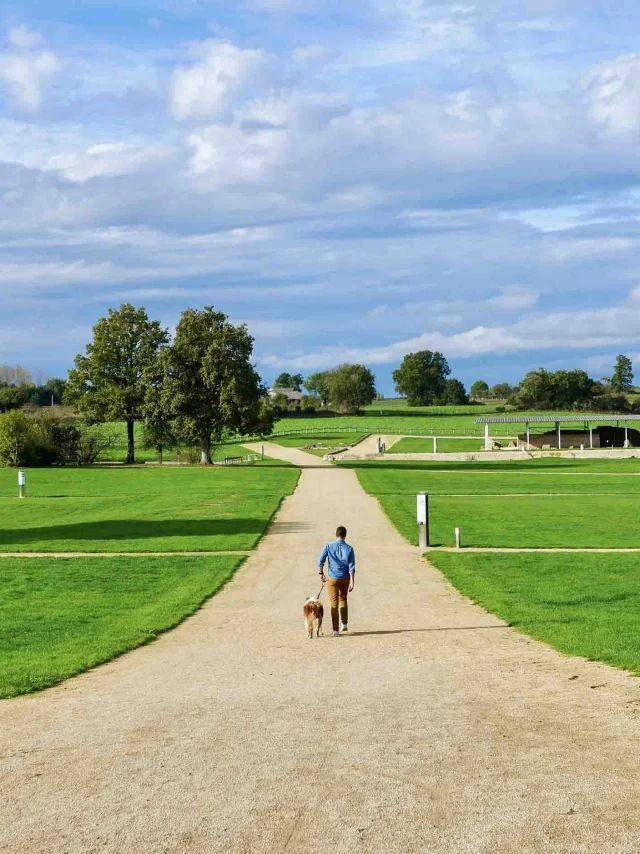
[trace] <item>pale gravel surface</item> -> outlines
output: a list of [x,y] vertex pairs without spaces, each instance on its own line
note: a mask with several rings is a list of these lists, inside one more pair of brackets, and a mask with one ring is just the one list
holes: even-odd
[[[43,693],[0,703],[0,851],[12,854],[152,854],[318,854],[448,854],[458,852],[569,854],[637,851],[640,845],[639,721],[640,697],[637,680],[603,666],[565,657],[510,630],[454,592],[397,533],[374,500],[363,493],[352,471],[329,467],[297,450],[269,446],[269,455],[310,462],[294,495],[286,499],[272,530],[231,583],[194,617],[148,646]],[[317,593],[315,557],[338,522],[347,525],[358,556],[358,580],[352,600],[351,636],[306,640],[301,612],[305,597]]]

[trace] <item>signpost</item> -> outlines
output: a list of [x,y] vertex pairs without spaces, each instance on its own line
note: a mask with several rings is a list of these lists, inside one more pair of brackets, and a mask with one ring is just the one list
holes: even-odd
[[430,546],[429,517],[428,493],[422,492],[417,495],[417,513],[418,533],[419,547],[425,548]]
[[25,498],[26,484],[26,476],[24,471],[20,470],[18,474],[19,498]]

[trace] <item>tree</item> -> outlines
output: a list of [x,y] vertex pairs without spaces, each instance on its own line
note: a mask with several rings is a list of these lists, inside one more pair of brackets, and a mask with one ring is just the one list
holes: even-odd
[[443,405],[465,405],[469,403],[469,399],[464,386],[462,382],[457,379],[453,378],[445,381],[445,389],[438,402]]
[[152,362],[145,374],[145,386],[143,440],[145,447],[156,449],[159,462],[162,466],[164,450],[176,447],[177,443],[177,438],[173,422],[174,417],[170,403],[166,398],[165,385],[167,374],[167,350],[164,346],[160,351],[157,359]]
[[627,392],[633,390],[633,380],[634,376],[632,360],[628,357],[623,355],[619,355],[616,360],[612,377],[610,383],[612,390],[620,392]]
[[509,397],[513,394],[517,393],[518,387],[511,386],[509,383],[500,383],[493,386],[490,390],[490,397],[498,399],[505,399]]
[[254,339],[250,336],[245,325],[236,326],[230,323],[226,314],[211,307],[206,307],[202,310],[186,309],[177,325],[173,343],[166,351],[167,376],[164,385],[164,397],[166,404],[177,415],[176,424],[179,434],[194,438],[200,447],[202,464],[211,464],[211,445],[221,441],[225,432],[267,432],[273,417],[272,408],[262,402],[266,392],[251,361]]
[[434,403],[444,394],[446,386],[446,380],[451,371],[446,358],[440,353],[427,350],[408,354],[404,358],[400,368],[393,372],[393,378],[397,392],[407,398],[409,406],[426,406]]
[[472,399],[482,399],[488,397],[489,392],[489,388],[488,384],[484,381],[479,380],[473,383],[470,390],[470,395]]
[[353,414],[357,413],[360,407],[372,403],[376,396],[375,383],[375,378],[372,372],[364,366],[360,365],[344,364],[330,372],[327,380],[328,384],[329,400],[332,407],[338,411]]
[[315,373],[309,376],[304,382],[305,388],[312,394],[320,398],[322,406],[327,406],[329,399],[329,383],[330,371],[324,371]]
[[274,388],[281,388],[290,389],[298,391],[301,391],[301,387],[303,383],[303,378],[302,374],[291,374],[283,372],[275,379]]
[[101,318],[93,328],[93,341],[86,346],[86,356],[78,355],[75,360],[75,368],[69,371],[69,382],[65,394],[65,400],[75,405],[91,423],[121,420],[126,421],[128,442],[126,464],[135,462],[134,435],[134,423],[143,419],[148,371],[158,357],[160,348],[168,342],[168,332],[160,327],[159,321],[150,321],[144,308],[137,309],[129,304],[124,304],[117,310],[110,309],[107,318]]
[[21,411],[13,410],[0,416],[0,463],[10,466],[28,465],[32,460],[33,454],[36,443],[36,434],[34,420]]
[[594,383],[584,371],[577,370],[550,372],[541,369],[527,373],[522,382],[516,398],[518,406],[525,408],[558,410],[587,407],[594,396]]

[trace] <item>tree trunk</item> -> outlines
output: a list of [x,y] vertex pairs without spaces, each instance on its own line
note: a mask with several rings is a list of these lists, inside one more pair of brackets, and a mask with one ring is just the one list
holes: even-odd
[[127,420],[127,430],[128,446],[127,451],[126,464],[133,464],[135,461],[134,436],[134,420]]
[[201,447],[201,464],[206,465],[212,465],[211,454],[210,440],[208,439],[202,440]]

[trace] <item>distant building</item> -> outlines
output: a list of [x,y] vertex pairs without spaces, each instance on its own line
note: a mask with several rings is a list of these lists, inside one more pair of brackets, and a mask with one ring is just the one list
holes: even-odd
[[304,393],[295,389],[281,388],[270,388],[267,393],[272,400],[276,395],[281,394],[286,397],[288,405],[301,406],[302,398],[304,397]]

